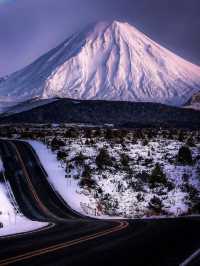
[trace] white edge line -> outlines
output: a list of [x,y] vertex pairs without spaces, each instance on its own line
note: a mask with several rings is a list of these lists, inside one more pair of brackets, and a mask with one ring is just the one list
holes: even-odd
[[48,223],[47,225],[37,229],[32,230],[25,232],[18,233],[6,235],[0,236],[0,240],[5,239],[16,238],[24,235],[28,235],[26,236],[33,234],[44,231],[48,230],[54,227],[56,225],[53,223]]
[[189,257],[183,262],[178,266],[185,266],[189,265],[190,262],[194,259],[200,255],[200,249],[197,250]]

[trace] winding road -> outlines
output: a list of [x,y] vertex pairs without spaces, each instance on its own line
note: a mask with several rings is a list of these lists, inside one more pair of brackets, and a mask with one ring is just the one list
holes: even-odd
[[[10,183],[17,202],[22,213],[27,217],[32,220],[48,222],[49,225],[37,231],[13,236],[0,238],[0,266],[5,265],[50,265],[55,266],[74,265],[116,265],[147,266],[178,266],[200,248],[200,219],[196,217],[174,219],[150,220],[97,220],[88,218],[77,213],[68,206],[48,182],[47,175],[36,154],[32,147],[25,142],[20,141],[0,140],[0,152],[4,165],[6,178]],[[198,257],[186,264],[189,265],[198,265]]]

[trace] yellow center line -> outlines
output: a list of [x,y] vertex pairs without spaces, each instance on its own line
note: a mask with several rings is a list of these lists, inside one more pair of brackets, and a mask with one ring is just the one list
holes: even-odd
[[[104,230],[94,234],[83,236],[77,239],[50,246],[45,248],[40,249],[33,251],[28,252],[21,255],[16,256],[1,260],[0,261],[0,266],[12,264],[16,262],[29,259],[34,257],[52,252],[63,249],[67,247],[68,247],[80,244],[84,242],[98,238],[115,232],[120,231],[128,227],[129,223],[126,221],[115,221],[118,225],[106,230]],[[55,218],[57,219],[59,218],[55,216],[43,205],[38,196],[31,181],[28,173],[24,164],[21,156],[15,144],[11,142],[10,142],[16,152],[23,169],[24,175],[28,183],[30,189],[35,199],[43,211],[49,215],[49,214]]]
[[126,221],[120,221],[118,226],[112,227],[114,228],[109,229],[90,235],[81,237],[77,239],[69,241],[54,245],[34,251],[28,252],[22,255],[20,255],[6,259],[2,260],[0,260],[0,266],[2,266],[12,264],[20,261],[29,259],[37,256],[42,255],[59,250],[64,249],[64,248],[80,244],[84,242],[98,238],[115,232],[120,231],[128,227],[129,223]]
[[25,177],[27,181],[29,187],[35,199],[40,207],[44,212],[45,213],[49,216],[54,217],[52,218],[59,220],[57,219],[61,220],[61,219],[49,211],[43,204],[39,198],[35,190],[28,173],[24,164],[21,156],[15,144],[11,142],[10,142],[13,147],[14,148],[16,152],[22,167],[24,174]]

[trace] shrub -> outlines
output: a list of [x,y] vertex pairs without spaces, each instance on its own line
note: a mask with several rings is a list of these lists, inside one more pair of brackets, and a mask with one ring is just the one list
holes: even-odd
[[92,129],[85,129],[85,138],[87,139],[91,139],[93,134],[93,133]]
[[194,203],[192,207],[192,213],[200,214],[200,199],[199,197],[199,201]]
[[55,150],[60,148],[61,147],[65,146],[65,142],[60,139],[59,139],[55,137],[54,137],[51,143],[51,146],[52,150]]
[[129,165],[129,160],[130,160],[129,156],[123,153],[121,154],[120,155],[120,161],[123,167],[128,167]]
[[71,128],[65,132],[65,137],[68,138],[74,138],[74,139],[79,137],[79,130],[74,128]]
[[177,157],[178,164],[179,163],[185,165],[191,165],[193,162],[191,150],[190,151],[189,147],[185,146],[182,146],[179,150]]
[[148,173],[144,171],[142,171],[142,172],[137,174],[135,177],[136,179],[140,180],[145,183],[147,183],[150,177]]
[[157,212],[161,212],[162,210],[163,205],[161,200],[159,200],[161,199],[155,196],[150,200],[149,204],[149,208]]
[[189,199],[190,197],[191,201],[195,201],[194,202],[199,200],[199,191],[193,186],[192,185],[188,185],[187,188],[189,195]]
[[73,162],[74,160],[76,164],[80,166],[81,166],[85,163],[83,162],[88,158],[82,154],[82,152],[79,153],[73,158]]
[[81,188],[82,187],[95,188],[96,184],[96,181],[92,179],[92,174],[91,176],[92,171],[90,167],[87,165],[86,165],[82,174],[81,180],[79,184]]
[[82,177],[86,179],[91,179],[92,175],[91,177],[92,171],[89,165],[85,165],[84,172],[83,170]]
[[167,179],[165,173],[164,174],[163,170],[159,164],[157,163],[152,171],[151,175],[149,177],[149,182],[152,186],[153,187],[154,187],[160,184],[165,185],[167,185]]
[[115,135],[114,130],[113,130],[109,128],[105,130],[105,139],[107,140],[111,140],[115,138]]
[[95,188],[96,184],[95,180],[91,179],[88,179],[82,178],[79,184],[80,186],[80,187]]
[[95,138],[100,138],[102,136],[102,132],[100,128],[97,128],[94,132],[93,134]]
[[190,147],[195,147],[195,143],[193,138],[191,137],[189,137],[186,142],[186,146],[187,145]]
[[169,191],[173,190],[175,188],[175,184],[169,181],[167,181],[166,186],[168,190]]
[[183,142],[185,138],[184,136],[184,132],[182,131],[180,131],[178,137],[178,141]]
[[102,148],[96,158],[96,164],[98,167],[98,168],[102,169],[106,166],[112,166],[113,164],[112,159],[109,154],[107,150],[104,148]]
[[148,144],[149,143],[147,138],[146,138],[142,140],[142,144],[143,146],[147,146]]
[[151,158],[146,158],[144,161],[143,165],[146,166],[147,166],[153,163],[153,159]]
[[143,202],[144,201],[144,197],[142,193],[138,193],[136,197],[138,201],[139,202]]
[[144,191],[144,186],[142,182],[140,181],[142,180],[138,180],[136,181],[131,181],[129,182],[129,186],[136,192],[140,192]]
[[107,193],[103,196],[102,197],[100,201],[100,205],[103,206],[104,210],[105,210],[105,214],[110,215],[116,215],[116,209],[118,208],[119,204],[118,200],[112,198],[112,196],[108,193]]
[[64,151],[60,151],[60,149],[57,153],[57,158],[58,160],[62,160],[66,159],[67,155],[68,154]]

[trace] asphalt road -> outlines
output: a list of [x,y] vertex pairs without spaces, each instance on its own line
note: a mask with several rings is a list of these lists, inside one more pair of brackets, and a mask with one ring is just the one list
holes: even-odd
[[[6,238],[0,238],[0,265],[50,265],[54,266],[67,265],[98,265],[164,266],[179,266],[183,261],[200,248],[200,218],[188,218],[153,220],[105,221],[91,219],[81,216],[72,210],[53,189],[49,184],[47,180],[47,175],[34,151],[29,145],[23,142],[2,140],[0,142],[0,152],[5,168],[5,175],[11,185],[12,189],[21,211],[29,218],[33,220],[49,222],[49,226],[39,231]],[[200,265],[198,257],[187,265]]]

